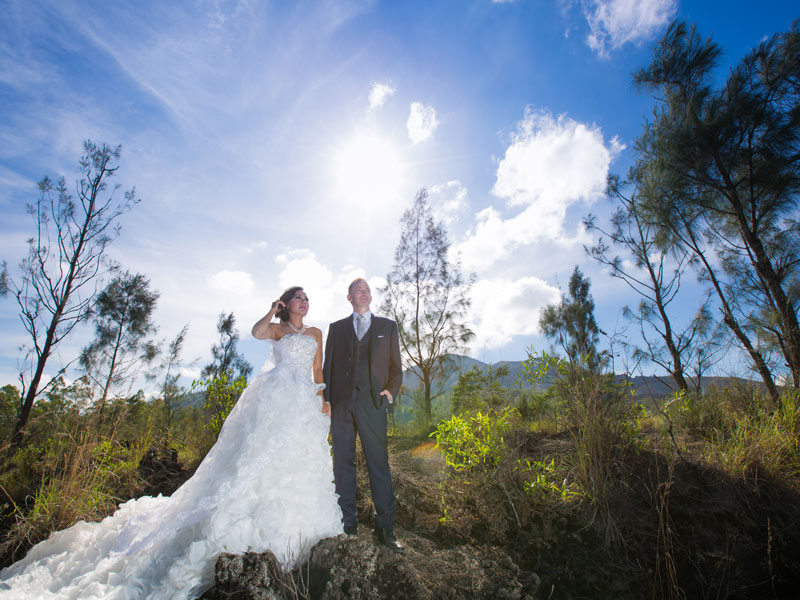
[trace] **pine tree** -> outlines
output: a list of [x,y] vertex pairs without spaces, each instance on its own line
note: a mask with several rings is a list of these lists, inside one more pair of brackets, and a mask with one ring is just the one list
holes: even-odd
[[102,390],[98,411],[101,416],[112,388],[134,380],[143,364],[155,358],[157,349],[153,342],[147,340],[147,336],[155,332],[156,328],[152,321],[152,315],[159,293],[149,290],[149,280],[143,275],[126,272],[115,277],[98,296],[94,311],[95,340],[82,351],[80,358],[81,367],[94,384]]
[[413,206],[404,213],[401,219],[402,230],[400,240],[395,252],[395,263],[387,278],[386,286],[380,290],[384,298],[382,309],[398,323],[401,351],[405,364],[418,375],[422,383],[421,410],[424,428],[428,429],[431,423],[431,402],[441,392],[433,387],[451,368],[447,355],[466,351],[466,344],[475,336],[465,321],[470,306],[469,291],[473,282],[472,276],[466,279],[462,276],[460,264],[448,258],[449,243],[445,226],[434,221],[427,199],[427,192],[424,188],[417,193]]
[[569,280],[568,296],[563,295],[558,305],[547,305],[540,316],[540,327],[545,336],[558,342],[571,362],[584,365],[592,371],[600,370],[602,356],[597,351],[597,345],[601,331],[597,326],[594,315],[594,302],[590,292],[590,282],[576,266]]

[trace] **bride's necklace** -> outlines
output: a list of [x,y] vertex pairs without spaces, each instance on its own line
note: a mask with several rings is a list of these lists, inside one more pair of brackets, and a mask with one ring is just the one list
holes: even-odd
[[299,334],[303,334],[306,329],[306,327],[304,324],[301,329],[300,327],[299,329],[293,325],[290,321],[285,321],[288,326],[294,333]]

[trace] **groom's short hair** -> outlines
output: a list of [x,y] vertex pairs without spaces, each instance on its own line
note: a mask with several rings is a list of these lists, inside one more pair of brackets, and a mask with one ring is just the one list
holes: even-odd
[[352,295],[352,290],[355,285],[360,282],[364,282],[369,288],[369,285],[365,278],[361,277],[358,277],[351,282],[348,287],[348,295]]

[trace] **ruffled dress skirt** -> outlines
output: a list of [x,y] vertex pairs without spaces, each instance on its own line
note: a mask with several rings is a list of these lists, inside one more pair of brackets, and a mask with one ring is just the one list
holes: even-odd
[[311,383],[310,368],[317,342],[308,336],[286,336],[273,344],[274,369],[269,362],[243,393],[224,425],[218,440],[192,477],[171,496],[143,497],[123,503],[113,515],[97,523],[81,522],[48,538],[31,549],[25,558],[0,573],[0,599],[185,599],[197,597],[213,583],[215,562],[218,554],[271,550],[287,570],[300,563],[318,540],[342,533],[341,515],[334,489],[329,441],[329,418],[320,411],[319,385]]

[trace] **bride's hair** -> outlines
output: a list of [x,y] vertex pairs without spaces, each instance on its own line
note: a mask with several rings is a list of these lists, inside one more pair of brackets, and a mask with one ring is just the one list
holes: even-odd
[[[303,290],[303,286],[292,286],[285,290],[279,298],[286,306],[297,292]],[[278,310],[274,315],[282,322],[287,322],[289,318],[289,312],[285,307]]]

